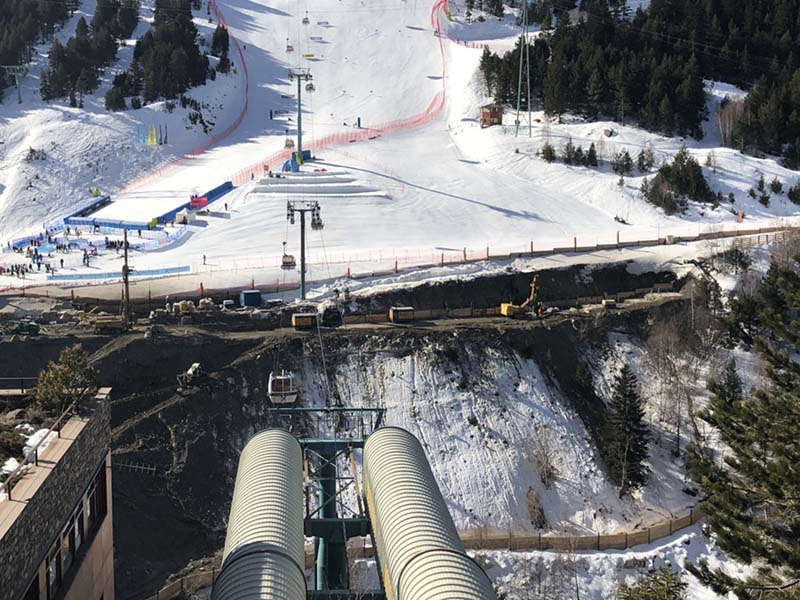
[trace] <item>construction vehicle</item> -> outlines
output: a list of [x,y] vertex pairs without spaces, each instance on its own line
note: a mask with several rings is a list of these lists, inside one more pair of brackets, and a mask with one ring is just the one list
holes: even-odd
[[26,319],[20,321],[8,323],[4,328],[4,331],[6,335],[38,336],[42,330],[36,322]]
[[392,306],[389,310],[388,318],[391,323],[401,323],[414,321],[416,317],[415,310],[413,307],[408,307]]
[[119,315],[99,315],[91,318],[90,323],[96,333],[120,333],[125,331],[125,325],[123,317]]
[[323,327],[334,328],[341,326],[344,322],[344,307],[338,299],[328,299],[317,305],[317,312],[320,323]]
[[199,362],[193,364],[184,372],[178,374],[176,378],[178,384],[177,393],[183,395],[187,395],[193,387],[196,388],[199,383],[204,382],[207,378],[206,374]]
[[529,309],[532,310],[535,306],[538,316],[542,316],[543,310],[541,303],[536,304],[537,294],[537,288],[538,274],[534,274],[530,286],[531,291],[529,295],[521,305],[516,305],[512,303],[502,303],[500,307],[501,315],[511,318],[521,317],[529,313]]
[[310,330],[317,326],[317,312],[308,312],[306,313],[296,313],[292,314],[292,326],[297,330]]

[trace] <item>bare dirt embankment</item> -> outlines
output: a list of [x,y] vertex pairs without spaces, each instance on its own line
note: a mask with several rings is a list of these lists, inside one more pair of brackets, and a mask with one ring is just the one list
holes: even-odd
[[[114,513],[117,584],[120,598],[133,598],[157,590],[170,574],[182,570],[190,561],[214,554],[222,545],[239,452],[252,434],[271,425],[266,394],[269,372],[278,366],[296,370],[307,390],[300,403],[317,405],[322,401],[321,388],[324,377],[318,335],[289,331],[232,331],[213,325],[206,327],[167,326],[166,333],[145,339],[143,330],[117,337],[86,335],[75,332],[2,342],[0,352],[11,360],[3,363],[3,374],[36,373],[66,345],[80,342],[91,354],[102,384],[113,387],[112,414],[114,469]],[[611,328],[640,337],[650,316],[679,309],[681,299],[665,299],[626,310],[562,313],[542,321],[511,321],[498,318],[447,320],[396,327],[384,325],[356,325],[321,332],[333,399],[346,403],[352,392],[347,386],[368,384],[343,381],[334,375],[354,352],[398,356],[420,353],[434,345],[442,350],[437,360],[448,361],[459,373],[480,368],[479,378],[491,377],[492,361],[510,361],[519,356],[536,361],[575,410],[596,440],[605,409],[593,391],[575,379],[575,368]],[[370,307],[402,301],[418,306],[464,305],[466,300],[491,306],[496,301],[525,297],[531,279],[529,274],[510,274],[505,278],[448,284],[442,287],[424,286],[403,295],[369,299]],[[544,298],[621,291],[671,280],[672,274],[626,275],[624,266],[614,267],[616,281],[608,271],[562,271],[540,277]],[[201,362],[210,376],[186,396],[176,394],[175,376],[194,362]]]

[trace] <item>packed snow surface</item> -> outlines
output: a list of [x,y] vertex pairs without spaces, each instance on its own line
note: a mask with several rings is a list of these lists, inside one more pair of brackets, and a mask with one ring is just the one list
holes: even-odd
[[[746,195],[762,173],[767,181],[778,176],[787,187],[799,178],[771,159],[756,159],[719,146],[713,111],[723,96],[741,96],[739,89],[708,81],[711,115],[703,142],[658,136],[628,125],[566,117],[558,123],[537,112],[521,115],[520,137],[515,137],[514,114],[507,112],[503,126],[481,129],[478,122],[479,107],[488,100],[477,66],[482,49],[457,43],[479,39],[510,40],[517,30],[512,13],[498,21],[467,24],[455,4],[452,24],[437,10],[443,36],[435,36],[430,4],[407,1],[374,4],[358,0],[320,0],[300,6],[284,0],[269,3],[232,0],[218,5],[240,49],[231,51],[236,71],[188,93],[203,104],[205,119],[214,125],[209,135],[187,123],[188,111],[178,106],[169,114],[164,102],[116,114],[104,112],[101,99],[114,71],[130,63],[130,46],[121,50],[118,66],[108,71],[102,87],[82,111],[36,100],[37,70],[47,49],[44,45],[23,91],[27,104],[0,106],[3,166],[0,173],[0,234],[5,239],[36,230],[87,197],[90,186],[121,191],[102,215],[136,221],[169,210],[283,149],[286,131],[294,137],[297,85],[287,77],[289,68],[310,68],[316,90],[303,93],[305,146],[332,133],[353,132],[358,120],[376,138],[317,150],[317,160],[302,168],[331,170],[352,181],[354,187],[342,186],[340,194],[313,185],[261,194],[258,177],[221,199],[175,243],[155,253],[133,253],[133,266],[140,270],[189,265],[195,272],[229,270],[233,284],[250,283],[249,267],[258,267],[263,281],[295,279],[278,268],[284,240],[290,253],[299,254],[299,228],[286,222],[286,199],[319,200],[325,230],[309,232],[307,239],[312,269],[344,272],[349,264],[418,255],[421,264],[438,255],[520,251],[530,247],[546,248],[614,242],[618,231],[623,239],[649,239],[669,233],[693,235],[710,228],[735,227],[740,210],[745,217],[742,227],[766,226],[797,216],[800,211],[783,195],[774,195],[768,208]],[[735,198],[716,209],[692,204],[685,215],[669,217],[643,201],[638,192],[644,173],[620,182],[607,165],[594,169],[545,163],[535,154],[547,140],[558,148],[570,139],[586,148],[593,142],[605,161],[622,148],[634,153],[649,145],[661,161],[669,158],[685,143],[703,165],[713,188]],[[64,273],[118,272],[118,256],[102,252],[88,270],[80,261],[65,260]],[[238,121],[242,123],[208,150],[144,178],[148,169],[193,150]],[[169,127],[169,146],[136,145],[137,129],[152,125]],[[384,123],[426,114],[420,127],[398,132]],[[207,42],[213,28],[201,10],[195,22]],[[28,148],[45,150],[47,159],[26,161]],[[446,96],[445,109],[438,114],[436,99]],[[0,284],[19,285],[13,278],[0,278]],[[59,36],[74,30],[74,18]],[[148,27],[143,20],[136,35]]]

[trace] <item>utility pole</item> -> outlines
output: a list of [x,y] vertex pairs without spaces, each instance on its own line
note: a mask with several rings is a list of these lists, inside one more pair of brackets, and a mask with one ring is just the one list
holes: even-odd
[[122,314],[123,326],[126,331],[130,327],[130,301],[129,280],[129,276],[131,269],[128,263],[128,242],[127,229],[124,230],[123,242],[124,252],[124,261],[122,269],[123,285],[123,301]]
[[0,66],[7,75],[13,77],[18,96],[18,103],[22,104],[21,91],[21,80],[26,76],[28,71],[27,66],[21,65],[4,65]]
[[320,215],[320,206],[318,201],[287,201],[287,219],[291,224],[295,224],[295,214],[300,213],[300,233],[301,255],[300,278],[301,276],[301,299],[306,300],[306,287],[305,278],[306,270],[305,247],[305,219],[306,213],[311,213],[311,226],[313,230],[319,230],[323,229],[324,225]]
[[290,70],[289,75],[290,82],[296,78],[297,84],[297,153],[302,159],[302,96],[303,82],[308,82],[306,88],[309,92],[314,90],[313,83],[310,83],[312,76],[309,68],[295,68]]

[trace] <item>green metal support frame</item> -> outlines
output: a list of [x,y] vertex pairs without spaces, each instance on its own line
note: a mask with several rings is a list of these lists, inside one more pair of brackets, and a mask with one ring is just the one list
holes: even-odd
[[282,407],[270,409],[272,425],[293,431],[299,427],[306,436],[298,439],[303,450],[307,478],[305,491],[306,511],[304,525],[305,535],[315,537],[315,590],[309,592],[309,598],[329,599],[384,599],[384,591],[349,592],[347,541],[352,537],[372,535],[370,519],[366,513],[366,505],[359,496],[358,511],[352,509],[343,499],[343,493],[356,491],[357,474],[341,475],[338,465],[349,463],[353,450],[362,449],[369,435],[383,424],[384,408],[361,408],[333,407],[327,408]]

